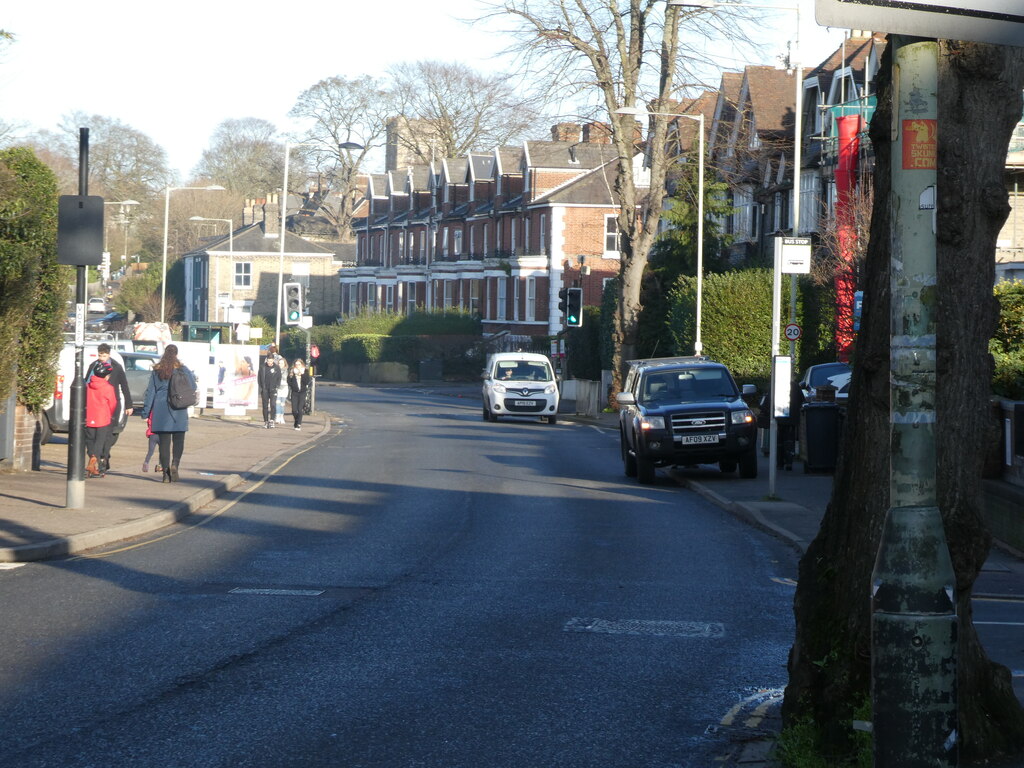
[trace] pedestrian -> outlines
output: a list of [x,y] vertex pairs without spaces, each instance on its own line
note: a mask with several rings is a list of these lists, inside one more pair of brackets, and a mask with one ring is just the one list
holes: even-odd
[[275,355],[269,351],[259,369],[257,376],[258,387],[261,400],[263,417],[266,429],[274,428],[275,424],[277,392],[281,382],[281,370],[277,364]]
[[86,477],[103,477],[109,467],[109,452],[114,420],[119,408],[117,394],[109,379],[113,370],[111,363],[98,360],[93,364],[86,389],[85,438],[86,451],[89,457],[86,469]]
[[153,432],[157,434],[159,442],[159,459],[163,474],[162,482],[177,482],[179,478],[179,467],[184,448],[185,438],[189,419],[188,408],[172,408],[168,397],[172,375],[178,370],[185,375],[194,390],[196,386],[195,376],[178,358],[178,347],[172,343],[165,347],[162,357],[155,365],[147,387],[142,413],[143,418],[152,417],[151,427]]
[[295,430],[300,430],[305,408],[306,400],[311,382],[311,376],[302,358],[298,358],[294,361],[287,378],[287,384],[290,394],[291,408]]
[[108,378],[117,395],[119,407],[112,424],[112,432],[110,440],[110,448],[112,449],[127,424],[128,419],[134,412],[132,396],[125,371],[121,364],[111,357],[111,346],[106,343],[100,343],[97,348],[97,360],[111,364],[112,372]]

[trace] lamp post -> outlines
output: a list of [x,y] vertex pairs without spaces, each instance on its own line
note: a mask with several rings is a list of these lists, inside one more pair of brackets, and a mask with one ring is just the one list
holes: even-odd
[[[290,153],[291,149],[301,146],[309,146],[315,142],[300,142],[296,143],[286,142],[285,147],[283,182],[280,205],[281,209],[281,223],[279,235],[279,267],[277,291],[275,330],[275,345],[280,349],[280,332],[282,309],[282,297],[286,225]],[[338,144],[338,150],[363,150],[363,145],[352,142],[343,142]]]
[[696,298],[694,354],[701,355],[703,349],[701,332],[702,324],[703,257],[704,239],[704,208],[705,118],[703,112],[694,115],[679,113],[650,112],[633,107],[623,107],[614,111],[618,114],[639,116],[648,115],[668,116],[674,118],[679,117],[697,121],[699,134],[698,141],[698,208],[697,231]]
[[[137,201],[129,199],[121,201],[104,202],[104,205],[116,205],[120,206],[120,213],[124,227],[124,253],[122,257],[122,262],[126,263],[127,258],[128,232],[130,222],[127,216],[126,207],[141,204]],[[103,250],[108,251],[106,244]]]
[[161,287],[161,311],[160,318],[161,324],[165,322],[166,287],[168,248],[169,216],[169,204],[171,192],[182,190],[193,190],[222,191],[226,188],[217,184],[203,187],[172,187],[168,186],[165,190],[165,208],[163,242],[163,249]]

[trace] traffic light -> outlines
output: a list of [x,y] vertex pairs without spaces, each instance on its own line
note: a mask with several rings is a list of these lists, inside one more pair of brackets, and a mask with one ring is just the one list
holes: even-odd
[[565,315],[567,327],[582,327],[583,320],[582,309],[582,288],[569,288],[567,294]]
[[565,288],[563,288],[558,291],[559,301],[558,308],[563,315],[565,314],[567,305],[567,300],[568,290]]
[[302,284],[295,282],[284,283],[283,289],[284,293],[284,321],[286,325],[298,325],[302,316],[303,308],[303,297]]

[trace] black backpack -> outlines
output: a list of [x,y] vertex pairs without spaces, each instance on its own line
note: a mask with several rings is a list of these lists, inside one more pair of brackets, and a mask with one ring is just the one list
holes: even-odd
[[191,383],[188,375],[181,368],[175,368],[168,384],[168,404],[170,408],[178,410],[187,408],[196,405],[198,401],[197,394]]

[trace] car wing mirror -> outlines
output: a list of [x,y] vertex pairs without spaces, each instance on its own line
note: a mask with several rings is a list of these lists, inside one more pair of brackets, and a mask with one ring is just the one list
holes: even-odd
[[621,405],[634,405],[636,402],[633,392],[620,392],[616,394],[616,402]]

